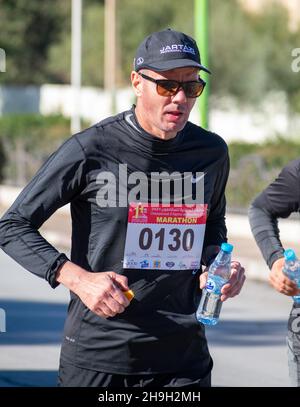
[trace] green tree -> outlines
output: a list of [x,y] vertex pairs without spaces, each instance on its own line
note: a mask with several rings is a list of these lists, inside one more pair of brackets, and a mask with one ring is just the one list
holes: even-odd
[[284,6],[274,2],[270,3],[264,10],[258,13],[250,13],[240,7],[237,0],[224,1],[220,0],[210,0],[210,52],[211,68],[213,72],[212,83],[212,93],[216,95],[235,95],[240,101],[255,104],[264,98],[267,92],[275,90],[281,90],[286,92],[291,109],[295,111],[300,111],[299,77],[291,70],[291,52],[293,48],[299,47],[300,41],[300,27],[293,33],[289,28],[289,18],[287,10]]
[[[104,1],[94,0],[86,0],[82,2],[82,84],[85,86],[103,86],[104,64]],[[49,58],[48,69],[52,74],[52,78],[56,78],[57,83],[70,83],[71,65],[71,13],[64,29],[64,35],[59,42],[52,45],[49,52]]]
[[[118,86],[129,85],[129,77],[136,48],[141,40],[151,32],[169,27],[186,32],[193,36],[193,8],[194,0],[186,0],[183,7],[181,0],[155,0],[159,7],[154,7],[151,3],[138,0],[116,0],[117,54],[118,63],[116,67]],[[83,4],[82,33],[82,84],[88,86],[103,86],[104,78],[104,0],[85,0]],[[61,42],[54,44],[50,50],[50,59],[48,68],[60,82],[70,83],[71,28],[71,26],[67,24]]]
[[[212,94],[217,96],[233,95],[241,102],[256,104],[271,90],[282,90],[286,92],[291,109],[300,112],[299,76],[291,70],[291,52],[293,48],[298,48],[300,43],[300,28],[292,33],[288,27],[288,14],[283,6],[273,3],[260,13],[252,14],[243,9],[238,0],[209,0],[209,45],[210,59],[209,66],[212,70],[211,85]],[[30,0],[0,0],[0,22],[1,28],[0,47],[5,49],[7,57],[7,72],[0,76],[0,82],[17,84],[62,83],[70,83],[71,39],[71,0],[54,0],[50,1]],[[129,84],[129,77],[136,48],[145,36],[152,32],[169,27],[194,35],[194,0],[155,0],[151,2],[138,0],[117,0],[116,22],[117,26],[117,86],[125,86]],[[104,86],[104,0],[83,0],[82,84],[88,86]]]
[[183,31],[193,36],[193,12],[194,0],[168,0],[141,1],[139,0],[122,0],[122,6],[118,7],[117,14],[119,49],[119,58],[122,71],[119,76],[120,82],[129,83],[129,75],[133,65],[133,60],[137,46],[144,38],[152,32],[162,30],[169,27],[170,28]]
[[264,45],[262,40],[258,38],[250,23],[250,19],[246,12],[241,8],[236,0],[225,1],[219,0],[210,0],[210,8],[209,37],[210,67],[212,71],[211,85],[212,93],[216,95],[231,95],[235,96],[240,100],[250,102],[256,101],[261,96],[264,89],[267,78],[267,74],[265,68],[265,62]]
[[0,82],[16,84],[39,84],[48,79],[50,74],[46,70],[49,46],[54,42],[59,41],[65,19],[67,15],[67,10],[68,2],[57,0],[48,1],[32,0],[0,0],[0,24],[1,30],[0,45],[6,52],[6,71],[5,75],[0,75]]
[[265,85],[266,91],[277,90],[284,90],[287,94],[291,110],[300,112],[299,75],[292,71],[291,67],[292,59],[291,53],[292,49],[299,47],[300,41],[300,27],[293,32],[289,28],[289,16],[286,8],[279,4],[270,4],[262,14],[254,15],[250,16],[250,21],[255,32],[258,38],[264,46],[263,48],[265,57],[265,70],[267,74],[267,79]]

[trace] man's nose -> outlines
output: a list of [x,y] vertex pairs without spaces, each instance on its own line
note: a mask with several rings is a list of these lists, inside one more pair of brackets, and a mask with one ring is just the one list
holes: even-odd
[[173,97],[173,102],[178,103],[183,103],[187,101],[187,98],[184,91],[182,87],[181,86]]

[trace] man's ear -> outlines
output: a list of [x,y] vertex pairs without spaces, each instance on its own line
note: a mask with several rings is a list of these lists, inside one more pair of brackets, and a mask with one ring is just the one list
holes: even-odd
[[141,96],[142,92],[142,83],[140,75],[137,72],[133,71],[131,73],[131,80],[132,86],[134,90],[135,94],[137,97]]

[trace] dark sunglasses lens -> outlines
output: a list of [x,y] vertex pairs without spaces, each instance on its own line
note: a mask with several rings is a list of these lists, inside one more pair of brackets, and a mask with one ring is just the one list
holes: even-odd
[[160,81],[157,81],[157,91],[159,95],[164,96],[169,96],[174,95],[177,91],[178,87],[178,83],[174,81],[170,80],[164,80]]
[[191,97],[192,98],[200,96],[204,88],[204,84],[201,82],[188,82],[184,84],[182,86],[187,97]]
[[[155,83],[157,83],[157,91],[159,95],[164,96],[171,96],[176,94],[180,86],[178,82],[170,80],[163,80],[159,81],[159,80]],[[204,88],[205,84],[204,82],[198,81],[192,81],[190,82],[182,83],[182,87],[185,93],[186,97],[194,98],[200,96]]]

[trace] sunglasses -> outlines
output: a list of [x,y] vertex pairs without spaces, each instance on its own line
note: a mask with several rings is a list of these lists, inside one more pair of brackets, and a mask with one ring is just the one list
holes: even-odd
[[202,93],[206,84],[206,82],[199,77],[198,81],[194,81],[180,82],[175,80],[161,79],[155,79],[144,74],[140,73],[138,74],[143,77],[143,78],[152,82],[156,84],[156,89],[158,94],[162,96],[173,96],[178,92],[180,88],[182,88],[187,98],[194,98],[199,97]]

